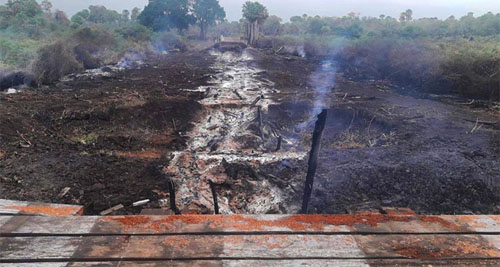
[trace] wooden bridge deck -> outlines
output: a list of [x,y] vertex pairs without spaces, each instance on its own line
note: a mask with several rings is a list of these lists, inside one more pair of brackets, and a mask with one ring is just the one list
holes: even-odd
[[231,215],[127,216],[96,217],[76,216],[30,216],[8,215],[0,216],[0,266],[244,266],[460,266],[500,266],[500,216],[421,216],[408,212],[389,212],[383,214],[334,215],[330,216],[314,215]]

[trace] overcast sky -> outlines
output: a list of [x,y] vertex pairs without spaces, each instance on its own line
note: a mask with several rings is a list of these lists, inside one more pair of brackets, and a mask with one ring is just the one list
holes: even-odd
[[[267,6],[270,14],[281,16],[286,21],[292,16],[306,14],[310,15],[333,16],[343,16],[350,12],[354,12],[358,13],[362,16],[378,16],[381,14],[398,17],[401,12],[409,8],[413,9],[415,17],[434,17],[445,18],[451,15],[459,17],[464,15],[470,11],[478,15],[491,11],[495,13],[500,13],[500,0],[261,0],[260,2]],[[51,0],[55,7],[64,11],[71,15],[80,10],[92,5],[103,5],[116,10],[131,9],[135,7],[143,8],[149,0]],[[221,4],[226,10],[229,20],[239,20],[241,17],[241,7],[246,0],[219,0]],[[4,3],[8,0],[0,0],[0,3]]]

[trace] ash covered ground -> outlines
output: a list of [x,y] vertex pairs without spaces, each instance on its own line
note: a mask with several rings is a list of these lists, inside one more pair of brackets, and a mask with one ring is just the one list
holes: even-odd
[[[329,116],[324,134],[310,210],[314,213],[343,213],[382,207],[408,207],[422,214],[500,214],[500,115],[474,102],[446,96],[412,95],[404,89],[384,81],[365,81],[357,80],[325,63],[324,58],[308,59],[292,56],[282,56],[269,52],[249,49],[241,53],[199,52],[177,53],[146,61],[140,68],[113,72],[102,76],[89,75],[68,79],[53,86],[0,96],[0,198],[85,205],[86,214],[96,214],[118,204],[126,205],[116,214],[138,214],[144,208],[169,208],[168,180],[176,185],[178,206],[182,213],[213,213],[213,201],[209,183],[214,182],[222,213],[297,213],[301,203],[316,109],[329,107]],[[145,199],[152,200],[145,207],[132,207],[131,203]],[[282,148],[277,152],[278,137],[282,137]]]

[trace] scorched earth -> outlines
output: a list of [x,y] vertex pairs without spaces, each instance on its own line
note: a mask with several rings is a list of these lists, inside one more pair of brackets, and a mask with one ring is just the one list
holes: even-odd
[[[336,68],[336,63],[323,58],[305,58],[251,49],[240,52],[223,52],[211,51],[176,53],[149,60],[135,69],[113,70],[105,75],[76,75],[53,86],[0,96],[0,198],[85,205],[86,214],[95,214],[119,204],[126,206],[116,214],[138,214],[145,208],[169,208],[169,182],[175,184],[177,205],[181,213],[214,213],[210,182],[214,183],[221,213],[297,213],[300,207],[316,110],[320,107],[330,110],[323,138],[310,210],[315,213],[343,213],[383,207],[408,207],[419,213],[459,214],[482,213],[500,213],[500,149],[499,114],[481,105],[472,104],[466,100],[447,96],[417,95],[386,81],[360,80]],[[131,203],[146,199],[152,200],[145,206],[133,207]]]

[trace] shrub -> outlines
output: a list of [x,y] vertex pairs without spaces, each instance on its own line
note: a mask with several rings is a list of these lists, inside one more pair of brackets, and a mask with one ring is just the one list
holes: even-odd
[[76,31],[73,35],[74,40],[78,43],[86,46],[89,50],[89,52],[94,52],[100,49],[103,49],[115,46],[117,42],[114,36],[107,30],[101,25],[93,25],[86,27],[82,28]]
[[186,51],[187,50],[187,46],[184,39],[180,36],[176,34],[169,32],[165,32],[158,35],[154,43],[155,48],[160,51],[167,51],[173,49],[178,49],[182,51]]
[[39,84],[49,84],[55,82],[65,75],[81,70],[82,66],[75,58],[72,47],[69,46],[61,41],[59,41],[54,44],[43,47],[39,50],[37,58],[33,65],[33,72]]
[[0,38],[0,61],[4,64],[17,67],[26,67],[35,56],[38,46],[38,42],[31,40],[16,40],[9,38]]
[[142,42],[151,41],[152,31],[148,28],[139,24],[131,24],[129,25],[128,25],[118,29],[117,32],[125,39],[129,41],[136,42]]

